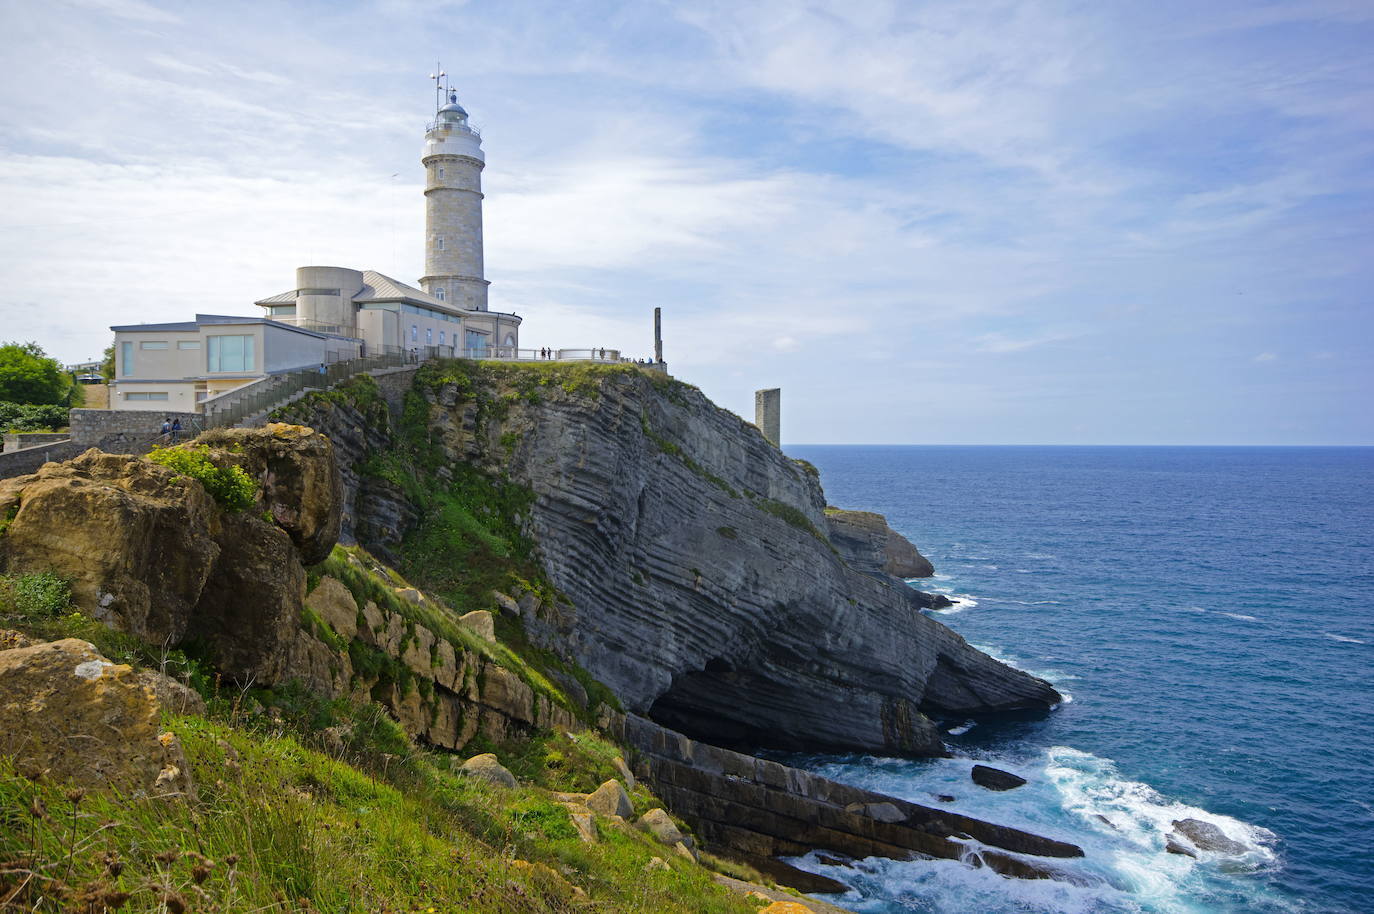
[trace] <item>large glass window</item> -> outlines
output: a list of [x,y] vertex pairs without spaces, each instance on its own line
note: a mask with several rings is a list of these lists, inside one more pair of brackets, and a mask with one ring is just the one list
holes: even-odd
[[480,353],[485,351],[487,344],[487,336],[480,332],[469,330],[465,330],[465,348],[476,353]]
[[120,343],[120,375],[125,376],[129,376],[133,374],[134,370],[134,348],[132,342],[126,341]]
[[244,372],[256,370],[254,338],[248,334],[240,336],[208,336],[207,368],[210,373],[223,372]]
[[177,342],[177,350],[199,350],[202,344],[198,341],[188,341],[185,340]]
[[131,392],[125,394],[125,399],[130,401],[168,400],[168,392]]

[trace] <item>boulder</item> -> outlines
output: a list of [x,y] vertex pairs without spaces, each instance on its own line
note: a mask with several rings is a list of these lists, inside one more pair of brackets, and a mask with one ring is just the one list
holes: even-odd
[[490,753],[484,753],[470,758],[464,762],[460,769],[461,774],[480,779],[504,788],[513,788],[518,787],[518,782],[511,772],[500,764],[496,756]]
[[612,764],[623,781],[628,790],[633,790],[636,785],[636,779],[634,775],[623,757],[618,756],[613,759]]
[[324,576],[306,598],[305,605],[311,609],[325,622],[346,642],[352,640],[357,633],[358,606],[352,594],[344,584],[331,576]]
[[411,587],[401,587],[395,589],[396,596],[407,602],[417,605],[423,604],[425,601],[423,594],[417,588]]
[[1212,823],[1192,818],[1172,821],[1172,826],[1198,849],[1230,856],[1240,856],[1250,851],[1247,845],[1229,838],[1218,826]]
[[270,513],[275,524],[287,533],[307,566],[316,564],[327,558],[339,537],[343,503],[343,486],[330,439],[304,426],[272,423],[263,428],[226,428],[207,431],[195,443],[208,445],[219,452],[215,459],[239,465],[259,483],[260,503]]
[[1026,784],[1027,780],[1014,774],[987,766],[981,765],[974,765],[971,771],[971,777],[974,783],[987,789],[997,791],[1011,790]]
[[500,610],[508,614],[519,617],[520,613],[520,605],[515,599],[508,595],[497,591],[493,591],[492,596],[494,601]]
[[215,537],[221,513],[199,482],[138,457],[105,454],[93,448],[70,462],[44,465],[37,473],[0,481],[0,517],[14,513],[0,541],[0,571],[49,570],[70,581],[76,606],[114,628],[154,643],[178,643],[184,638],[191,616],[221,551]]
[[1166,841],[1166,852],[1173,854],[1186,856],[1197,859],[1197,853],[1180,841],[1177,836],[1170,834]]
[[139,673],[139,681],[151,690],[158,703],[163,709],[175,714],[205,715],[207,710],[203,697],[192,688],[162,673],[150,670],[144,670]]
[[484,610],[477,610],[462,615],[458,620],[460,624],[472,631],[485,641],[496,642],[494,619],[490,611]]
[[633,806],[621,782],[615,779],[609,779],[587,797],[585,805],[595,813],[604,816],[617,816],[627,819],[633,815]]
[[592,844],[597,843],[599,839],[595,819],[595,815],[587,806],[576,803],[564,803],[565,807],[568,811],[571,821],[578,833],[580,839],[585,843]]
[[96,788],[110,787],[133,795],[147,794],[194,795],[194,789],[180,744],[172,734],[160,732],[160,709],[153,691],[130,666],[112,664],[89,643],[75,638],[0,651],[0,719],[7,722],[0,730],[0,755],[11,756],[20,773]]
[[287,531],[248,510],[222,516],[215,539],[220,553],[189,621],[185,636],[209,645],[216,664],[226,677],[238,682],[278,683],[290,678],[290,649],[300,633],[300,608],[305,598],[306,574]]
[[651,834],[662,843],[670,847],[684,841],[685,837],[665,810],[656,807],[644,813],[636,823],[636,827]]

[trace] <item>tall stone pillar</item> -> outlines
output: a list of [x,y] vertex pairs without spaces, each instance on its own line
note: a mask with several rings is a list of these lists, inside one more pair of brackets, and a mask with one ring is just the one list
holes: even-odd
[[780,447],[780,388],[758,390],[755,394],[755,424],[766,439],[776,447]]
[[663,355],[663,347],[661,325],[661,307],[655,307],[654,312],[654,357],[656,363],[661,364],[664,362]]

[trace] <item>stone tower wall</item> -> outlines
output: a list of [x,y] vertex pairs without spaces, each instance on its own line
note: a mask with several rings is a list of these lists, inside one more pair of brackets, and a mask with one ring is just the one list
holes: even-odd
[[755,424],[763,434],[765,438],[776,447],[780,447],[780,388],[757,390],[755,396],[755,411],[756,415]]
[[437,295],[440,288],[444,290],[444,299],[464,308],[487,310],[486,284],[483,278],[484,270],[480,178],[483,163],[468,156],[429,156],[424,161],[427,176],[426,203],[425,276],[420,282],[425,291]]

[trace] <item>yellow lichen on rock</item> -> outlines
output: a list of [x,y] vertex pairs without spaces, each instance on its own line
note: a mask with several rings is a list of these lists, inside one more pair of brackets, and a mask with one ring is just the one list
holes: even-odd
[[0,755],[12,757],[19,772],[93,788],[110,787],[129,793],[190,794],[193,788],[179,740],[159,728],[160,709],[152,690],[130,666],[110,663],[89,643],[75,638],[0,651],[0,721],[22,722],[22,726],[0,726]]

